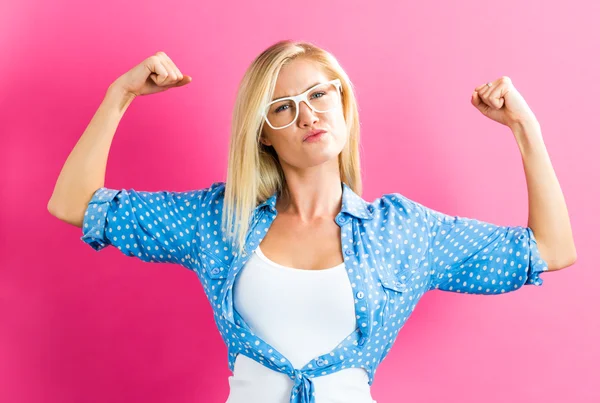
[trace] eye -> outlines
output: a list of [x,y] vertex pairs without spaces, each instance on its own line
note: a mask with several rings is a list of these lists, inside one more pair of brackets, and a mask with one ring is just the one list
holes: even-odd
[[318,95],[324,96],[325,94],[325,92],[323,91],[319,92],[317,92],[313,94],[311,94],[315,97]]
[[275,109],[275,113],[278,113],[284,110],[283,108],[290,106],[286,104],[287,105],[283,105]]

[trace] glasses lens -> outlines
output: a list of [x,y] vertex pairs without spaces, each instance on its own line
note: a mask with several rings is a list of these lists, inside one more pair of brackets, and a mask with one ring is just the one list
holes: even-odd
[[[335,108],[340,105],[340,99],[338,91],[334,84],[325,83],[315,87],[307,95],[308,101],[311,107],[317,112],[326,112]],[[296,104],[290,99],[271,104],[268,108],[267,113],[267,118],[270,124],[275,128],[283,127],[291,123],[296,116]]]
[[335,85],[331,84],[321,84],[313,89],[307,96],[309,103],[317,112],[325,112],[335,108],[339,103],[339,96],[338,91]]

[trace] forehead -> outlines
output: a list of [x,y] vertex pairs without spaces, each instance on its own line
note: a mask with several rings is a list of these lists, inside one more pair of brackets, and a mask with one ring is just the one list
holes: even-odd
[[297,59],[282,67],[278,76],[274,92],[273,99],[296,95],[301,93],[318,83],[327,81],[330,79],[319,63],[306,59]]

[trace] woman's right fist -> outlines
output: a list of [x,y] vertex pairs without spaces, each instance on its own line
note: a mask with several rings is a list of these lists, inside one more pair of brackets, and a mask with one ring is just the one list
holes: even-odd
[[118,87],[127,93],[137,96],[152,94],[165,91],[171,88],[184,86],[193,80],[190,76],[183,75],[170,58],[164,52],[160,51],[154,55],[149,57],[139,64],[118,78],[111,86]]

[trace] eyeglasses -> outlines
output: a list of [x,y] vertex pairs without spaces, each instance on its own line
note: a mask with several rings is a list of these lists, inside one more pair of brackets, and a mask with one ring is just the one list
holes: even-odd
[[295,96],[280,98],[270,102],[263,111],[263,117],[272,129],[282,129],[289,126],[295,122],[299,113],[299,104],[302,100],[310,107],[313,112],[324,113],[339,107],[341,103],[341,83],[340,79],[335,79],[328,82],[317,84],[303,93]]

